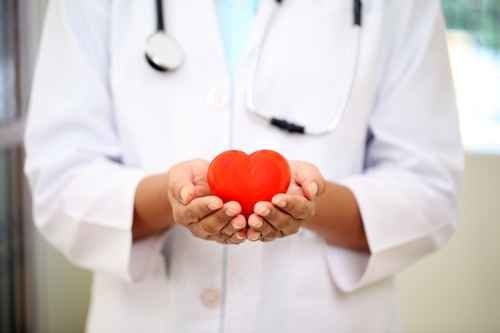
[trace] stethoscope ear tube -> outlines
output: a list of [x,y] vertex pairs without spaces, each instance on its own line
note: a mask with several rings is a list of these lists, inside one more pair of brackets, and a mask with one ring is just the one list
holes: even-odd
[[362,1],[360,0],[354,0],[354,8],[353,12],[354,16],[354,25],[358,26],[362,26]]
[[[265,43],[265,38],[268,34],[274,16],[274,12],[268,19],[260,43],[255,49],[249,72],[246,93],[246,107],[248,111],[269,123],[269,125],[287,133],[292,134],[319,136],[328,134],[335,131],[342,118],[349,106],[352,96],[354,84],[358,71],[361,49],[362,4],[362,0],[353,0],[353,24],[357,31],[352,77],[345,102],[338,113],[328,122],[327,126],[319,128],[306,128],[306,126],[280,118],[266,116],[258,111],[258,108],[255,102],[255,88],[256,78],[263,47]],[[278,5],[281,2],[277,1]]]
[[163,5],[163,0],[156,0],[156,28],[157,32],[165,32],[164,10]]
[[[357,49],[357,54],[354,67],[354,74],[346,104],[340,113],[335,116],[331,121],[327,127],[320,129],[307,129],[303,125],[288,121],[285,119],[273,117],[268,117],[259,113],[255,105],[254,96],[254,91],[257,71],[265,38],[267,34],[275,12],[274,10],[273,13],[269,18],[263,33],[260,43],[257,47],[254,56],[254,60],[250,71],[246,94],[246,103],[248,111],[268,121],[270,125],[288,133],[297,134],[322,135],[333,132],[336,128],[347,108],[359,64],[360,50],[360,37],[358,34]],[[163,0],[155,0],[156,10],[156,30],[147,40],[145,58],[148,64],[154,69],[160,72],[169,72],[174,71],[181,67],[184,61],[185,56],[181,45],[173,38],[167,34],[165,24]],[[355,26],[362,27],[362,0],[353,0],[353,22]],[[283,0],[275,0],[276,8],[283,4]]]

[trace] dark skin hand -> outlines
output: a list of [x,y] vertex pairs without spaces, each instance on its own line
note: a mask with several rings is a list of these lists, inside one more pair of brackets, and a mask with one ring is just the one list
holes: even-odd
[[221,199],[211,194],[206,179],[208,162],[201,160],[192,160],[175,165],[166,173],[146,177],[139,184],[136,192],[133,230],[134,241],[171,229],[176,224],[188,228],[195,237],[226,244],[239,244],[246,239],[254,241],[270,241],[295,234],[303,227],[312,230],[321,236],[330,244],[362,252],[370,252],[360,212],[354,195],[348,188],[333,182],[325,181],[316,167],[308,162],[291,161],[292,180],[288,192],[275,195],[271,202],[260,202],[255,205],[254,212],[247,221],[241,214],[241,206],[235,202],[223,203]]
[[135,199],[133,233],[134,240],[139,240],[172,228],[175,224],[188,228],[195,237],[221,243],[238,244],[245,240],[245,234],[243,230],[246,226],[246,219],[240,214],[241,206],[236,202],[223,203],[221,199],[210,194],[206,178],[208,167],[208,162],[201,160],[192,160],[175,165],[167,173],[150,176],[143,179],[138,186]]
[[297,233],[302,226],[309,229],[320,235],[330,244],[339,246],[363,252],[370,252],[363,226],[361,215],[354,195],[348,188],[332,182],[325,181],[316,167],[310,163],[298,161],[289,162],[292,173],[292,180],[287,193],[274,196],[271,202],[260,202],[255,205],[254,213],[249,218],[248,223],[250,227],[247,233],[247,238],[254,241],[258,240],[269,241]]

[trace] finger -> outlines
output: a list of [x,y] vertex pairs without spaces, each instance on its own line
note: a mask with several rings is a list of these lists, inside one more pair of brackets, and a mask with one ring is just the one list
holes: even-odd
[[258,202],[255,206],[254,212],[263,218],[267,221],[272,224],[272,226],[279,230],[287,226],[292,218],[291,216],[283,212],[276,207],[270,202]]
[[197,224],[200,228],[201,232],[207,235],[214,235],[220,233],[221,230],[235,217],[241,213],[241,206],[235,201],[224,204],[223,208],[204,218]]
[[298,220],[296,220],[290,215],[282,211],[272,204],[268,202],[258,202],[255,207],[255,213],[261,216],[283,235],[287,236],[297,232],[300,228],[300,224]]
[[302,195],[295,195],[277,194],[272,199],[272,203],[278,207],[283,211],[291,215],[294,219],[303,220],[307,219],[314,215],[314,210],[315,206],[313,202],[309,200]]
[[232,235],[228,240],[228,243],[231,244],[240,244],[245,241],[246,237],[246,233],[244,230],[240,230]]
[[198,221],[197,223],[193,223],[188,225],[187,226],[194,236],[204,239],[209,240],[217,240],[216,237],[222,237],[229,238],[221,233],[222,229],[228,225],[231,221],[238,213],[240,209],[241,211],[240,205],[234,202],[231,202],[226,204],[220,209]]
[[280,238],[284,236],[280,233],[281,232],[275,231],[274,232],[266,236],[262,236],[261,239],[264,242],[269,242]]
[[301,187],[297,183],[293,182],[291,182],[289,187],[287,191],[286,190],[286,194],[295,195],[300,195],[304,196],[304,192]]
[[264,219],[260,216],[255,214],[251,214],[248,220],[248,226],[259,232],[264,228]]
[[223,203],[221,199],[215,196],[207,196],[205,197],[197,198],[191,201],[188,205],[179,207],[175,211],[175,218],[176,222],[186,225],[198,222],[215,211],[219,210],[223,207]]
[[226,244],[228,244],[228,238],[224,237],[220,235],[209,235],[204,238],[204,239],[217,242],[217,243],[225,245]]
[[248,240],[253,241],[257,241],[261,239],[261,235],[260,232],[257,231],[252,228],[250,228],[247,230],[247,234],[246,236]]
[[225,235],[230,237],[234,235],[237,231],[241,230],[246,227],[246,221],[244,216],[242,215],[238,215],[233,219],[222,229],[221,233]]
[[292,222],[280,230],[281,234],[281,237],[285,236],[289,236],[295,234],[300,230],[301,224],[296,220],[292,220]]
[[280,236],[280,233],[270,224],[261,217],[255,214],[253,214],[249,217],[248,224],[253,230],[254,230],[260,233],[262,238],[263,239],[267,237],[272,237],[276,238],[276,237]]

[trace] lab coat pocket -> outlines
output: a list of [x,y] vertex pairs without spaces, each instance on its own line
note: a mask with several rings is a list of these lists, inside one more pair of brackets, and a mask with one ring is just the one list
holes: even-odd
[[309,131],[322,131],[332,126],[341,116],[348,106],[356,75],[361,47],[361,28],[355,24],[352,1],[344,0],[342,1],[291,1],[278,12],[270,27],[266,40],[263,44],[261,58],[256,72],[254,103],[258,112],[269,117],[282,118],[304,126]]

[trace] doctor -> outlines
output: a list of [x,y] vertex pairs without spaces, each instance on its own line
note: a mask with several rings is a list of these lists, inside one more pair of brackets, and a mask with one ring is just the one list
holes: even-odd
[[[456,220],[456,193],[463,162],[454,96],[446,48],[445,28],[438,0],[363,1],[289,0],[233,1],[194,0],[138,1],[83,1],[51,0],[49,7],[34,85],[26,136],[26,170],[33,192],[35,221],[41,232],[75,264],[95,272],[87,332],[400,332],[394,275],[445,244],[454,231]],[[243,150],[276,149],[289,159],[294,178],[288,193],[277,195],[271,202],[259,202],[248,220],[243,217],[238,202],[223,203],[209,192],[206,183],[207,161],[229,147]],[[158,29],[165,34],[159,44],[148,37]]]

